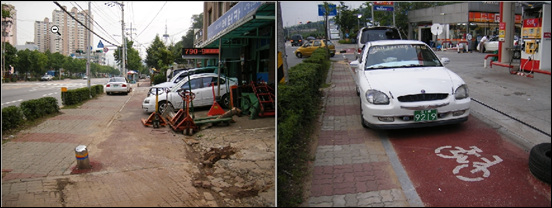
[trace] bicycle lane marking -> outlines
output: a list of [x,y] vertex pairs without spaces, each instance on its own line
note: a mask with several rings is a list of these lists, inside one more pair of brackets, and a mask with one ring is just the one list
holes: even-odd
[[471,115],[469,120],[460,126],[445,126],[428,128],[387,131],[388,137],[411,181],[425,206],[550,206],[550,186],[535,178],[530,172],[528,166],[528,153],[503,138],[496,130]]

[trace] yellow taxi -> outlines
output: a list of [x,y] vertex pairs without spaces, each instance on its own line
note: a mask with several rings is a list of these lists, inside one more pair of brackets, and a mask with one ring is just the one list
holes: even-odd
[[330,50],[330,54],[332,58],[333,56],[334,58],[336,50],[335,49],[335,45],[329,40],[310,40],[293,52],[297,56],[295,57],[301,58],[304,56],[311,56],[314,51],[320,47],[324,47],[327,45]]

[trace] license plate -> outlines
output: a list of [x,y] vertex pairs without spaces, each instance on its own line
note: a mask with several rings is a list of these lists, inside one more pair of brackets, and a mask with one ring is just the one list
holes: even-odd
[[112,85],[115,87],[119,87],[119,85],[117,84]]
[[414,111],[414,120],[415,122],[432,121],[437,120],[437,110],[435,109],[431,110],[424,110]]

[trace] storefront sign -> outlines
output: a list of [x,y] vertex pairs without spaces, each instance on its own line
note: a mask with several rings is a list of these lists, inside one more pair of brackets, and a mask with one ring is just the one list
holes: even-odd
[[183,56],[190,55],[218,55],[219,53],[219,49],[200,48],[199,48],[183,48],[182,50],[182,54]]
[[[488,22],[493,23],[493,22],[497,23],[500,22],[500,14],[498,13],[494,13],[474,12],[469,12],[469,21],[472,22]],[[515,15],[515,23],[521,23],[521,15]]]
[[239,2],[235,5],[212,24],[208,26],[208,34],[207,36],[209,40],[226,29],[232,26],[237,23],[249,14],[256,11],[261,5],[261,2]]

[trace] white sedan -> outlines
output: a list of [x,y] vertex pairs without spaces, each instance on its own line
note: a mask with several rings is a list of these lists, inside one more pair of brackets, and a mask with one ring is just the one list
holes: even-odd
[[[490,52],[497,51],[499,47],[499,43],[498,36],[492,38],[491,39],[484,42],[483,44],[484,48],[484,52]],[[514,41],[513,45],[516,46],[518,45],[518,38],[516,37],[514,37]]]
[[112,77],[108,82],[106,85],[106,86],[105,90],[108,95],[110,94],[117,93],[122,93],[126,95],[127,94],[132,90],[128,81],[125,77]]
[[[163,89],[157,97],[159,112],[162,114],[169,105],[175,110],[182,109],[184,105],[182,97],[178,93],[179,90],[190,90],[194,93],[195,97],[192,101],[194,107],[208,106],[212,105],[214,101],[213,94],[213,83],[214,85],[215,95],[218,91],[218,74],[212,73],[205,73],[201,74],[196,74],[188,76],[183,79],[175,85],[168,89],[168,94]],[[220,76],[220,84],[221,102],[217,104],[224,108],[230,106],[230,86],[237,85],[237,78],[231,78]],[[155,95],[149,95],[144,100],[142,104],[142,109],[147,113],[151,113],[155,111],[156,97]]]
[[446,58],[439,59],[429,46],[420,41],[406,40],[381,40],[377,41],[367,42],[360,58],[351,63],[357,88],[357,93],[360,97],[361,113],[361,122],[364,127],[378,129],[391,129],[410,128],[441,125],[461,123],[467,121],[469,113],[470,99],[466,83],[456,74],[443,66],[450,61]]

